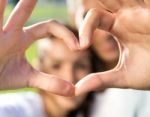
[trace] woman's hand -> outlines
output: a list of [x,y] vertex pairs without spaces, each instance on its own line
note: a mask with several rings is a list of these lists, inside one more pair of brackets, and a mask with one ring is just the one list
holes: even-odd
[[99,28],[100,30],[104,30],[109,32],[115,37],[117,42],[118,42],[120,53],[120,58],[118,62],[118,65],[113,69],[109,71],[97,73],[94,73],[87,76],[80,81],[76,84],[76,95],[79,95],[86,92],[99,89],[115,87],[120,88],[128,88],[141,89],[146,90],[144,89],[150,90],[150,27],[149,23],[150,19],[150,10],[147,5],[148,1],[147,2],[144,6],[144,2],[142,5],[138,4],[139,5],[133,7],[121,8],[117,9],[117,11],[113,12],[108,12],[107,10],[103,9],[93,9],[89,11],[80,29],[80,43],[82,47],[83,48],[87,48],[91,43],[92,36],[95,29]]
[[71,84],[65,81],[60,79],[58,76],[50,75],[43,73],[34,69],[27,61],[24,54],[26,49],[36,40],[40,38],[46,37],[50,35],[54,35],[57,37],[62,38],[69,47],[74,50],[78,49],[78,42],[75,36],[66,28],[64,26],[53,20],[51,20],[43,22],[27,27],[23,28],[24,24],[27,20],[31,14],[34,7],[36,3],[36,0],[20,0],[20,1],[11,14],[5,25],[3,26],[4,13],[6,4],[6,0],[0,0],[0,88],[1,90],[6,89],[12,89],[26,87],[33,87],[42,89],[46,91],[61,95],[68,96],[72,96],[74,93],[74,86]]

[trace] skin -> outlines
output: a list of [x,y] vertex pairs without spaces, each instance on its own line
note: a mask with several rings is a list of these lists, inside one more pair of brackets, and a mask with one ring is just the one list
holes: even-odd
[[107,0],[98,0],[99,4],[100,6],[101,4],[101,7],[111,12],[116,12],[119,10],[117,9],[127,8],[131,7],[130,8],[135,6],[139,6],[140,3],[141,6],[145,6],[145,4],[148,8],[150,4],[149,5],[149,0],[113,0],[115,1]]
[[[83,77],[90,73],[91,71],[90,57],[90,53],[87,51],[89,50],[77,52],[72,52],[65,44],[61,39],[57,38],[53,38],[52,40],[47,40],[49,39],[39,41],[39,45],[43,42],[45,41],[46,44],[39,46],[39,64],[40,70],[48,74],[53,74],[61,77],[62,79],[74,84],[78,81]],[[49,93],[44,91],[40,91],[40,93],[43,98],[43,100],[45,104],[46,111],[48,114],[49,115],[53,117],[65,117],[68,112],[75,109],[82,103],[85,98],[85,95],[74,97],[69,98],[56,95],[52,94]],[[55,50],[55,51],[52,55],[51,53]]]
[[[19,3],[12,12],[9,17],[6,23],[6,24],[3,25],[3,21],[5,8],[7,1],[8,0],[0,0],[0,89],[13,89],[25,87],[33,87],[45,90],[46,91],[61,95],[70,96],[74,95],[74,86],[71,84],[54,75],[49,74],[51,75],[46,74],[34,69],[27,61],[24,54],[26,49],[36,40],[40,38],[46,37],[50,35],[53,35],[64,40],[64,41],[72,50],[76,50],[80,47],[77,45],[79,45],[77,40],[73,33],[71,32],[65,27],[59,23],[53,20],[50,20],[38,23],[31,26],[25,27],[23,27],[25,23],[31,14],[34,7],[36,3],[36,0],[20,0]],[[14,68],[15,65],[15,70]]]
[[112,36],[108,33],[103,31],[97,30],[94,33],[93,41],[93,45],[92,46],[95,51],[100,59],[104,61],[107,69],[111,69],[115,67],[118,61],[119,55],[118,47],[116,42]]
[[[92,90],[106,88],[111,87],[124,88],[128,88],[148,90],[150,89],[150,77],[149,79],[150,73],[149,71],[150,67],[150,61],[149,63],[150,55],[149,53],[150,49],[150,39],[149,41],[150,33],[150,26],[148,25],[150,20],[150,16],[149,1],[142,1],[142,5],[141,2],[136,2],[139,4],[132,7],[124,7],[123,8],[124,4],[122,4],[122,8],[118,8],[118,10],[114,12],[108,12],[104,9],[98,10],[100,9],[93,9],[89,11],[80,29],[80,38],[83,44],[83,47],[88,47],[91,43],[91,38],[96,28],[110,32],[116,39],[118,43],[120,52],[120,56],[119,61],[116,67],[113,69],[109,71],[98,73],[94,73],[87,76],[80,81],[76,84],[76,95],[79,95]],[[105,1],[101,2],[106,6]],[[100,2],[102,1],[100,0],[98,1]],[[120,2],[118,1],[116,0],[116,2]]]
[[[94,31],[94,34],[92,38],[92,46],[94,50],[98,56],[105,64],[107,70],[110,69],[114,68],[116,65],[118,61],[119,55],[118,47],[116,42],[112,36],[108,33],[104,31],[100,30],[98,30],[98,29]],[[73,14],[77,14],[76,17],[75,19],[74,17],[74,22],[76,22],[76,26],[79,27],[80,27],[84,17],[85,17],[87,12],[88,12],[89,9],[94,8],[100,8],[101,5],[99,4],[99,0],[87,0],[89,1],[85,0],[79,0],[73,3],[79,2],[81,3],[77,6],[77,10],[73,11],[76,12]],[[80,10],[81,9],[83,10]],[[82,21],[79,21],[80,20]]]
[[[9,89],[25,87],[34,87],[38,88],[61,95],[70,96],[74,94],[74,87],[69,83],[59,79],[58,77],[51,75],[44,74],[38,71],[33,69],[27,62],[24,56],[24,52],[31,43],[37,39],[43,37],[49,33],[51,34],[55,33],[55,35],[60,36],[64,39],[64,37],[69,37],[64,41],[74,49],[85,49],[90,45],[93,33],[97,28],[107,31],[111,33],[115,36],[117,41],[120,46],[120,59],[118,65],[112,70],[102,73],[92,74],[88,76],[77,84],[75,91],[76,95],[82,94],[82,93],[99,88],[112,87],[126,88],[145,89],[150,89],[150,81],[149,67],[150,69],[149,60],[150,56],[149,51],[150,43],[148,38],[150,33],[149,30],[150,28],[148,24],[150,19],[149,10],[150,4],[149,0],[137,1],[135,7],[124,7],[124,3],[114,11],[113,9],[106,4],[109,1],[103,1],[99,0],[100,3],[112,12],[108,12],[105,8],[100,9],[95,9],[91,10],[86,17],[80,29],[80,48],[78,45],[77,40],[72,33],[62,26],[54,24],[57,28],[61,26],[61,29],[59,28],[59,32],[54,32],[54,28],[50,28],[50,21],[35,25],[27,28],[23,28],[24,24],[30,15],[35,5],[36,0],[21,0],[15,9],[11,14],[5,25],[3,27],[3,19],[4,11],[6,4],[6,0],[0,0],[0,65],[0,89]],[[94,85],[88,85],[90,81]],[[119,0],[116,0],[115,6],[119,1]],[[134,21],[136,16],[136,22]],[[143,62],[143,58],[145,59]],[[64,89],[63,91],[60,89]]]

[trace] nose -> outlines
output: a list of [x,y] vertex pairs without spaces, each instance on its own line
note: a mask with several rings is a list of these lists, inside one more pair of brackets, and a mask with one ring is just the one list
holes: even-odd
[[63,77],[69,82],[75,84],[76,82],[75,77],[75,73],[73,67],[74,66],[70,66],[66,67],[66,69],[64,70],[64,74]]

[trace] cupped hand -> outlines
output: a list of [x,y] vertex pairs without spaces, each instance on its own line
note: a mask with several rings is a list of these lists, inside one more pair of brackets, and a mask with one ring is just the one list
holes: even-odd
[[39,88],[46,91],[61,95],[68,96],[72,96],[74,93],[74,86],[70,83],[67,82],[63,80],[57,76],[51,75],[46,74],[36,70],[28,63],[25,57],[25,51],[35,40],[52,35],[53,35],[60,38],[64,40],[65,42],[71,49],[76,50],[78,47],[78,42],[75,36],[69,30],[59,23],[53,20],[51,20],[32,25],[32,26],[27,27],[23,27],[25,23],[31,14],[34,7],[36,3],[36,0],[20,0],[8,19],[5,25],[3,25],[3,22],[5,7],[8,1],[4,0],[0,0],[0,88],[1,90],[8,89],[13,89],[25,87],[32,87]]
[[113,12],[108,12],[107,10],[103,9],[93,9],[89,11],[80,29],[80,43],[82,47],[83,48],[87,48],[90,44],[91,46],[93,32],[98,28],[109,32],[113,35],[118,43],[120,54],[120,58],[116,67],[113,69],[109,71],[97,73],[93,73],[87,76],[80,81],[76,84],[76,89],[75,94],[77,95],[94,90],[114,87],[115,88],[129,88],[146,90],[150,90],[150,55],[150,27],[149,23],[150,19],[150,10],[147,5],[148,3],[144,6],[139,4],[137,6],[124,8],[119,8],[117,11]]

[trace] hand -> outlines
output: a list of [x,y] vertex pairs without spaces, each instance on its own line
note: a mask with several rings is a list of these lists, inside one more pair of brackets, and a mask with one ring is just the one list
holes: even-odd
[[91,43],[92,35],[96,28],[110,32],[116,39],[118,43],[120,52],[120,58],[117,65],[114,69],[105,72],[95,73],[89,75],[84,78],[76,84],[76,89],[75,94],[78,95],[89,91],[94,90],[113,87],[116,88],[128,88],[141,89],[146,90],[144,89],[150,90],[150,70],[149,72],[150,66],[150,52],[149,54],[150,48],[150,27],[149,23],[150,19],[150,10],[145,4],[144,8],[143,6],[138,6],[130,8],[118,9],[117,13],[112,13],[105,10],[95,9],[90,10],[87,15],[80,29],[80,41],[82,48],[87,48]]
[[103,8],[111,12],[116,12],[120,9],[125,8],[137,6],[143,6],[150,7],[150,1],[148,0],[112,0],[114,1],[110,0],[98,0],[99,3],[98,4]]
[[5,25],[3,27],[3,17],[5,9],[6,4],[6,0],[0,0],[0,89],[13,89],[25,87],[33,87],[37,88],[57,94],[62,95],[69,96],[73,95],[74,91],[74,86],[66,81],[62,80],[57,76],[45,74],[40,72],[40,71],[35,70],[27,61],[24,54],[26,49],[36,40],[40,38],[46,37],[50,35],[53,35],[63,39],[70,48],[74,50],[78,47],[78,42],[75,36],[66,28],[64,26],[53,20],[51,20],[43,22],[24,28],[23,27],[24,24],[32,12],[33,9],[36,3],[36,0],[20,0],[19,4],[16,7],[11,14]]

